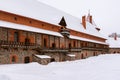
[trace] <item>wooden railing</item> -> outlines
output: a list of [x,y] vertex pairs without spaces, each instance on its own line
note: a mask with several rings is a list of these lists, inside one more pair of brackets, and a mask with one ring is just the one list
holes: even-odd
[[27,44],[24,42],[18,42],[10,41],[0,40],[0,47],[5,48],[21,48],[32,49],[40,47],[41,46],[34,43],[30,43],[28,44],[27,42]]
[[107,51],[109,49],[105,48],[101,48],[89,47],[82,47],[78,48],[61,48],[63,49],[59,48],[36,48],[36,52],[37,51],[40,53],[47,53],[52,52],[50,53],[59,52],[61,53],[64,52],[62,53],[67,52],[65,53],[70,52],[81,52],[83,50],[98,51]]
[[107,48],[92,47],[87,47],[73,48],[44,48],[40,47],[40,45],[33,43],[17,42],[11,41],[0,40],[0,47],[5,48],[18,48],[31,49],[35,49],[39,51],[40,52],[80,52],[82,50],[97,50],[102,51],[103,50],[107,51],[109,49]]
[[100,47],[83,47],[80,49],[85,50],[94,50],[92,51],[96,50],[100,51],[104,50],[108,50],[108,48]]
[[79,48],[69,48],[69,51],[72,52],[79,52],[83,49]]
[[54,52],[68,52],[69,50],[70,49],[66,49],[54,48],[36,48],[37,51],[41,53],[43,52],[47,52],[45,53],[49,52],[53,53]]

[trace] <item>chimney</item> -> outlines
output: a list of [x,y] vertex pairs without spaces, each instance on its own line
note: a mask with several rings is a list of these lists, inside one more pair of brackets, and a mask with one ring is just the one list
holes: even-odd
[[86,16],[82,16],[82,24],[84,28],[85,30],[86,28]]
[[92,16],[90,14],[89,20],[92,25]]
[[117,34],[115,32],[114,39],[115,40],[117,40]]

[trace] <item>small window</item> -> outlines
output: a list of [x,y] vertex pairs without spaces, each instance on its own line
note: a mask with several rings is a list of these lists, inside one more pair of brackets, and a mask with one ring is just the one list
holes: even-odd
[[93,56],[96,56],[96,53],[94,51]]
[[55,59],[53,58],[52,57],[51,62],[55,62]]
[[63,27],[60,28],[63,29]]
[[71,48],[71,43],[69,43],[69,48]]
[[113,52],[116,53],[116,51]]
[[44,39],[44,47],[47,47],[47,41],[48,40]]
[[56,44],[54,43],[52,43],[52,48],[55,48],[56,46]]
[[73,46],[76,47],[76,42],[74,40]]
[[15,42],[19,42],[19,34],[20,33],[16,32],[14,34],[14,40]]
[[84,59],[84,55],[82,53],[81,55],[81,59]]
[[32,22],[33,21],[29,21],[30,25]]
[[15,20],[17,21],[17,18],[15,16],[14,19]]
[[44,26],[44,24],[41,25]]
[[12,56],[12,61],[13,63],[16,62],[16,57],[14,56]]
[[25,38],[25,44],[28,45],[30,44],[30,39],[29,38]]
[[30,61],[30,57],[28,56],[27,55],[24,59],[24,63],[29,63]]

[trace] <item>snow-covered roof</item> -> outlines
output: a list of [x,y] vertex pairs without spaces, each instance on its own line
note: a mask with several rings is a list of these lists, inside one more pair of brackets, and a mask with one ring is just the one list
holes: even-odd
[[0,10],[6,11],[12,13],[28,17],[39,20],[47,22],[52,24],[60,26],[58,24],[63,16],[64,16],[65,20],[67,24],[67,28],[75,30],[81,32],[93,35],[99,37],[105,38],[105,37],[101,35],[98,31],[95,30],[97,29],[91,29],[96,27],[92,26],[94,25],[90,25],[90,23],[87,23],[87,27],[88,28],[84,29],[81,23],[81,19],[78,18],[68,14],[57,9],[42,3],[36,0],[1,0],[0,3]]
[[0,19],[0,27],[10,28],[22,30],[35,32],[40,33],[42,33],[52,35],[62,37],[62,36],[59,32],[49,31],[51,30],[46,30],[38,28],[37,28],[30,26],[23,25],[19,24],[11,23],[12,22],[1,21]]
[[93,40],[80,37],[71,35],[70,36],[71,39],[75,39],[84,41],[91,42],[95,43],[108,45],[108,43],[104,42],[97,41]]
[[40,58],[52,58],[50,56],[46,55],[34,55]]
[[97,29],[96,31],[96,26],[91,24],[92,23],[86,22],[86,30],[84,32],[90,35],[93,35],[101,37],[106,38],[105,36],[101,34]]
[[112,48],[120,48],[120,38],[116,38],[118,39],[116,40],[113,38],[109,37],[107,41],[108,44],[109,42],[109,47]]

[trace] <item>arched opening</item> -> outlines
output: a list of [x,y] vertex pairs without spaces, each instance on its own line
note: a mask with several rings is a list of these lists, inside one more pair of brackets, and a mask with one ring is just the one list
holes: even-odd
[[51,62],[55,62],[55,59],[53,58],[51,58]]
[[16,56],[12,56],[11,61],[13,63],[15,63],[17,61]]
[[115,54],[116,52],[117,51],[112,52]]
[[84,55],[82,53],[81,55],[81,59],[84,59]]
[[29,63],[30,61],[30,57],[28,56],[24,58],[24,63]]
[[94,51],[93,56],[96,56],[96,53]]

